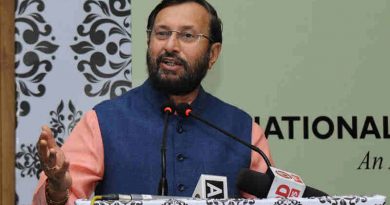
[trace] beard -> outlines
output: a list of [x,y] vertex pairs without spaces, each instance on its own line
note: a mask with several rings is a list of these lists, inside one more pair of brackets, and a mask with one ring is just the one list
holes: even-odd
[[[190,64],[175,53],[171,52],[166,52],[160,55],[155,59],[152,58],[148,48],[147,55],[147,63],[149,78],[156,89],[164,92],[169,95],[185,95],[190,93],[199,87],[200,83],[207,74],[208,66],[210,58],[210,48],[208,48],[207,52],[202,56],[198,59],[196,59],[194,64],[190,66]],[[169,75],[174,73],[171,71],[166,71],[162,70],[159,66],[166,57],[174,58],[176,62],[177,60],[183,67],[183,73],[175,79],[163,78],[162,75]]]

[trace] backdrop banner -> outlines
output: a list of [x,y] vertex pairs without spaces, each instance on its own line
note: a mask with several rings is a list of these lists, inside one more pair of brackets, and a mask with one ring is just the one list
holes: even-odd
[[40,164],[35,146],[40,133],[40,127],[45,124],[49,126],[54,134],[57,144],[62,145],[64,141],[80,119],[83,113],[91,108],[100,101],[118,96],[132,87],[131,80],[131,23],[130,0],[89,0],[85,1],[71,0],[64,1],[58,0],[45,1],[41,0],[17,0],[15,12],[15,29],[16,60],[15,64],[17,96],[16,158],[16,193],[18,200],[18,204],[31,204],[33,192],[37,184],[38,176],[41,171]]

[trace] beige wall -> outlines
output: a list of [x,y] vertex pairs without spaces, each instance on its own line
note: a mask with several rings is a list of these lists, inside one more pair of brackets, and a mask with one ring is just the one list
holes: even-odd
[[[382,116],[389,116],[390,97],[388,94],[390,70],[390,0],[367,1],[363,0],[301,0],[297,1],[251,0],[209,0],[217,9],[222,19],[224,40],[221,56],[204,81],[204,87],[212,94],[243,109],[253,116],[261,116],[261,125],[265,128],[267,116],[276,116],[286,139],[281,140],[272,135],[269,140],[274,160],[279,168],[298,173],[307,184],[323,190],[332,195],[365,194],[372,194],[376,193],[390,196],[388,181],[390,170],[390,137],[385,138],[386,123]],[[310,126],[310,139],[304,139],[302,116],[307,116],[310,122],[322,115],[330,117],[336,124],[338,115],[351,122],[351,116],[357,116],[359,135],[362,131],[364,121],[368,115],[373,117],[382,138],[378,139],[371,133],[363,139],[354,139],[346,133],[343,139],[338,139],[336,130],[329,139],[323,140],[314,136]],[[146,37],[145,32],[147,16],[158,0],[139,1],[135,0],[132,4],[132,16],[133,56],[132,73],[133,85],[140,85],[147,76],[145,66]],[[371,161],[376,157],[383,157],[383,169],[357,169],[369,151]],[[294,124],[294,139],[287,139],[288,129],[287,122],[280,119],[284,116],[298,116],[302,119]],[[326,132],[327,128],[324,122],[322,127]]]
[[0,68],[0,85],[1,83],[0,92],[1,97],[0,106],[0,153],[0,171],[1,175],[0,182],[0,204],[14,204],[15,188],[15,178],[14,173],[15,167],[14,163],[15,131],[15,98],[14,75],[14,2],[13,0],[1,0],[0,3]]

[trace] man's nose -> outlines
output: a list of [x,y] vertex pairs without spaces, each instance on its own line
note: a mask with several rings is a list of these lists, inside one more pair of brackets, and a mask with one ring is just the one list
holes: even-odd
[[166,43],[164,47],[166,51],[171,52],[179,52],[180,50],[180,40],[178,38],[177,33],[173,32],[171,36],[166,40]]

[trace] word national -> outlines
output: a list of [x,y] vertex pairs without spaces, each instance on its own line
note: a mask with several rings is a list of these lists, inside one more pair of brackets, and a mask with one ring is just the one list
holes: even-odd
[[[265,134],[268,138],[273,137],[277,137],[280,139],[296,139],[297,137],[305,139],[316,138],[324,140],[331,138],[344,139],[344,138],[357,139],[390,139],[388,116],[376,117],[371,116],[359,117],[355,116],[349,117],[338,116],[334,118],[323,116],[312,117],[304,116],[282,116],[278,117],[274,116],[270,116],[265,122],[261,122],[259,115],[254,117],[256,123],[260,124],[265,130]],[[296,133],[300,133],[298,137]]]

